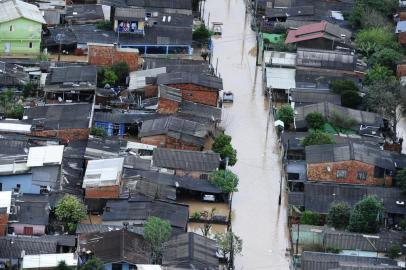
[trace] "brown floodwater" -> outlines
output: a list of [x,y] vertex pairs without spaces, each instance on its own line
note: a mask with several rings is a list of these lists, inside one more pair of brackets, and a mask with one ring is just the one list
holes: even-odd
[[269,104],[263,95],[262,86],[262,71],[260,67],[256,68],[255,57],[256,36],[250,27],[250,15],[245,13],[245,4],[243,0],[207,0],[205,6],[205,13],[206,23],[210,12],[210,22],[223,22],[222,37],[214,39],[214,48],[213,65],[215,66],[218,58],[218,71],[223,79],[224,90],[234,92],[234,103],[225,107],[223,111],[223,125],[226,129],[226,133],[232,135],[232,142],[238,153],[238,163],[231,169],[240,177],[239,190],[234,196],[233,205],[234,218],[232,223],[233,231],[243,239],[243,255],[236,258],[236,269],[289,269],[289,260],[285,254],[288,247],[287,212],[286,196],[282,195],[282,206],[278,205],[281,175],[280,151],[277,137],[273,125],[273,121],[268,115]]

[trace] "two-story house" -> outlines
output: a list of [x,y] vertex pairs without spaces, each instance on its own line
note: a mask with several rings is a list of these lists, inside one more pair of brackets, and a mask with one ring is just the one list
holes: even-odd
[[6,0],[0,2],[0,54],[11,55],[36,55],[40,53],[42,25],[46,23],[40,11],[37,6],[18,0]]

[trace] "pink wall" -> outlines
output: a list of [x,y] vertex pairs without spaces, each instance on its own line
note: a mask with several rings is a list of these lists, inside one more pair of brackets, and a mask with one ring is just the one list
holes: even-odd
[[33,229],[33,235],[44,235],[45,233],[45,225],[36,225],[26,224],[22,224],[18,223],[20,224],[10,224],[9,226],[14,228],[14,233],[18,235],[23,235],[24,233],[24,227],[32,227]]

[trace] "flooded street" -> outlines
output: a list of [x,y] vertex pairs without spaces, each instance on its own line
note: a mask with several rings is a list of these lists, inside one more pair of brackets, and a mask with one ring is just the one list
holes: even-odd
[[256,73],[254,48],[256,44],[255,34],[250,27],[250,16],[245,13],[245,5],[243,0],[206,0],[204,15],[206,19],[210,16],[210,22],[223,22],[223,34],[221,38],[214,39],[214,48],[213,67],[218,57],[218,71],[223,79],[224,89],[235,93],[234,104],[226,106],[223,110],[223,125],[226,129],[226,133],[232,135],[232,142],[238,153],[238,162],[232,169],[240,177],[239,192],[234,195],[233,206],[234,217],[233,224],[233,231],[243,239],[243,256],[236,257],[236,269],[289,269],[289,262],[285,254],[288,243],[286,200],[285,196],[282,197],[282,206],[278,205],[279,190],[281,169],[279,154],[279,147],[272,120],[267,131],[268,114],[269,105],[262,93],[262,72],[259,67]]

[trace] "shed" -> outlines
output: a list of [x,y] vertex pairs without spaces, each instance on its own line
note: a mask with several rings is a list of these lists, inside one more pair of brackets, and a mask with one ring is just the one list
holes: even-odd
[[61,261],[64,261],[68,267],[76,267],[77,265],[78,260],[75,254],[73,253],[59,253],[57,254],[48,254],[28,255],[24,255],[22,259],[22,269],[29,269],[52,268],[56,268]]

